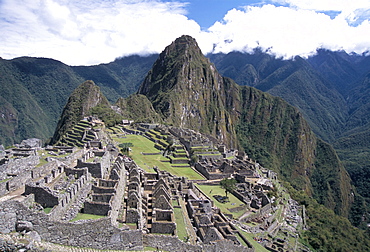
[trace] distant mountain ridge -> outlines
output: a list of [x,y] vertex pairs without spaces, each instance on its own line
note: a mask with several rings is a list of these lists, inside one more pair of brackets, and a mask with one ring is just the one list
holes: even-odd
[[23,57],[10,60],[0,59],[0,98],[0,143],[5,146],[9,146],[15,143],[19,143],[24,139],[34,137],[40,138],[46,140],[52,136],[60,116],[69,96],[75,88],[86,80],[93,80],[101,89],[110,102],[114,102],[121,96],[125,97],[136,91],[157,56],[152,56],[147,57],[133,56],[118,59],[111,63],[94,66],[86,66],[70,67],[56,60],[41,58]]
[[351,61],[347,60],[343,53],[320,50],[317,55],[306,60],[297,56],[294,60],[281,60],[257,50],[252,54],[248,54],[235,52],[227,54],[208,55],[213,63],[214,62],[220,73],[235,80],[238,84],[252,86],[264,91],[283,98],[293,105],[299,108],[309,122],[314,131],[325,140],[332,142],[343,133],[350,112],[347,104],[348,94],[348,89],[355,81],[360,79],[364,73],[364,70],[355,70],[364,68],[359,66],[361,61],[366,60],[366,57],[360,57],[355,60],[348,56]]
[[[353,182],[361,196],[356,198],[360,200],[363,196],[369,203],[370,201],[370,154],[370,57],[365,55],[353,55],[342,52],[334,52],[326,50],[318,50],[317,54],[305,60],[297,56],[294,60],[284,61],[257,50],[252,54],[234,52],[227,54],[208,55],[218,68],[221,74],[235,79],[237,83],[254,87],[280,97],[300,109],[305,118],[309,123],[315,133],[325,140],[333,144],[340,158],[353,179]],[[369,217],[362,217],[365,224]],[[358,215],[357,219],[362,219]]]

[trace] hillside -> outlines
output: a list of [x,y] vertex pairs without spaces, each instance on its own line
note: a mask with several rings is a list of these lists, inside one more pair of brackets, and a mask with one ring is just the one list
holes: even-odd
[[[369,111],[370,102],[369,95],[370,89],[369,84],[370,56],[349,54],[342,52],[333,52],[325,50],[318,50],[317,54],[305,60],[299,57],[285,61],[264,53],[256,49],[253,54],[234,52],[227,54],[208,55],[215,64],[221,73],[236,80],[240,84],[254,87],[280,97],[298,108],[316,134],[333,145],[354,182],[361,196],[356,196],[357,204],[362,206],[362,196],[366,199],[369,206],[370,200],[368,193],[370,174],[368,164],[370,160]],[[360,213],[354,209],[358,219],[362,216],[364,210]]]
[[156,56],[141,57],[139,56],[128,56],[130,57],[120,58],[111,63],[94,66],[78,66],[74,67],[68,66],[56,60],[41,58],[22,57],[11,60],[0,59],[0,87],[2,90],[0,97],[0,110],[3,115],[0,120],[0,143],[5,146],[9,146],[19,142],[26,138],[35,137],[46,140],[53,134],[60,115],[67,101],[69,96],[78,85],[86,80],[93,80],[101,89],[110,102],[114,102],[120,97],[126,97],[131,93],[135,92],[156,58]]
[[243,85],[251,86],[273,95],[281,97],[299,109],[314,131],[317,134],[326,141],[331,141],[337,138],[343,130],[346,119],[348,115],[345,99],[333,85],[320,75],[316,71],[307,61],[297,56],[294,60],[282,60],[257,50],[252,54],[245,54],[236,52],[227,54],[208,55],[213,63],[214,62],[220,73],[235,80],[238,84]]
[[146,96],[165,123],[176,126],[190,128],[212,136],[230,147],[241,147],[246,150],[248,154],[255,158],[263,165],[276,171],[296,188],[305,190],[308,194],[312,194],[321,203],[347,217],[351,200],[351,191],[350,180],[334,151],[329,145],[317,138],[311,130],[299,111],[281,99],[262,92],[254,88],[238,86],[233,80],[221,76],[213,65],[202,54],[195,40],[188,36],[182,36],[170,45],[162,52],[145,79],[139,89],[138,94]]

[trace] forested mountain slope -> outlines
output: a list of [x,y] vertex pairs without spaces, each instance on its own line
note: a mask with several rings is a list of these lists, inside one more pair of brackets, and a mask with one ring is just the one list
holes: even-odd
[[325,140],[333,144],[356,186],[360,195],[356,194],[358,209],[353,209],[357,219],[361,219],[364,226],[368,220],[362,197],[366,199],[370,207],[370,200],[368,192],[370,188],[370,169],[369,165],[370,159],[370,136],[369,132],[370,108],[369,86],[370,57],[365,55],[348,54],[342,51],[336,52],[325,50],[318,50],[317,54],[307,59],[297,58],[285,61],[264,53],[256,49],[253,54],[247,54],[234,52],[227,54],[208,55],[221,73],[234,79],[240,84],[252,86],[277,96],[281,97],[299,109],[312,128],[314,132]]
[[115,102],[120,96],[125,97],[136,91],[157,56],[139,57],[141,56],[131,56],[118,59],[111,63],[94,66],[84,66],[72,67],[55,60],[42,58],[23,57],[10,60],[6,60],[0,59],[0,88],[2,91],[0,94],[0,111],[2,116],[0,118],[0,144],[7,146],[20,142],[24,139],[34,137],[40,138],[46,140],[52,136],[59,118],[66,103],[69,96],[76,87],[86,80],[93,80],[101,89],[110,102]]

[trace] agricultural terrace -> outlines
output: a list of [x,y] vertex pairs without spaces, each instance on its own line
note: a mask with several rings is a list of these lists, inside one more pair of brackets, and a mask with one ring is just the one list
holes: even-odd
[[137,165],[143,169],[148,172],[154,172],[153,167],[157,166],[160,170],[164,170],[169,172],[174,175],[181,177],[186,177],[191,180],[203,180],[204,178],[189,166],[179,167],[173,167],[169,159],[160,154],[156,155],[143,155],[143,153],[159,153],[160,151],[154,147],[154,143],[145,137],[140,135],[128,135],[120,137],[116,135],[112,135],[112,139],[119,144],[126,143],[132,143],[133,145],[129,154],[130,157],[135,161]]

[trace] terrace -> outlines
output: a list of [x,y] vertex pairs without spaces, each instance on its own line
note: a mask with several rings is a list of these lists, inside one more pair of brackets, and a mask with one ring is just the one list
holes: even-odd
[[158,153],[158,149],[155,148],[153,142],[143,136],[139,135],[127,135],[126,138],[118,138],[117,136],[113,136],[113,140],[119,144],[126,143],[132,143],[133,145],[129,154],[139,167],[143,169],[148,172],[154,172],[153,167],[157,167],[161,170],[167,171],[174,175],[181,177],[184,176],[191,180],[202,180],[204,179],[200,174],[193,170],[190,166],[178,167],[172,167],[169,159],[161,155],[143,155],[143,153]]

